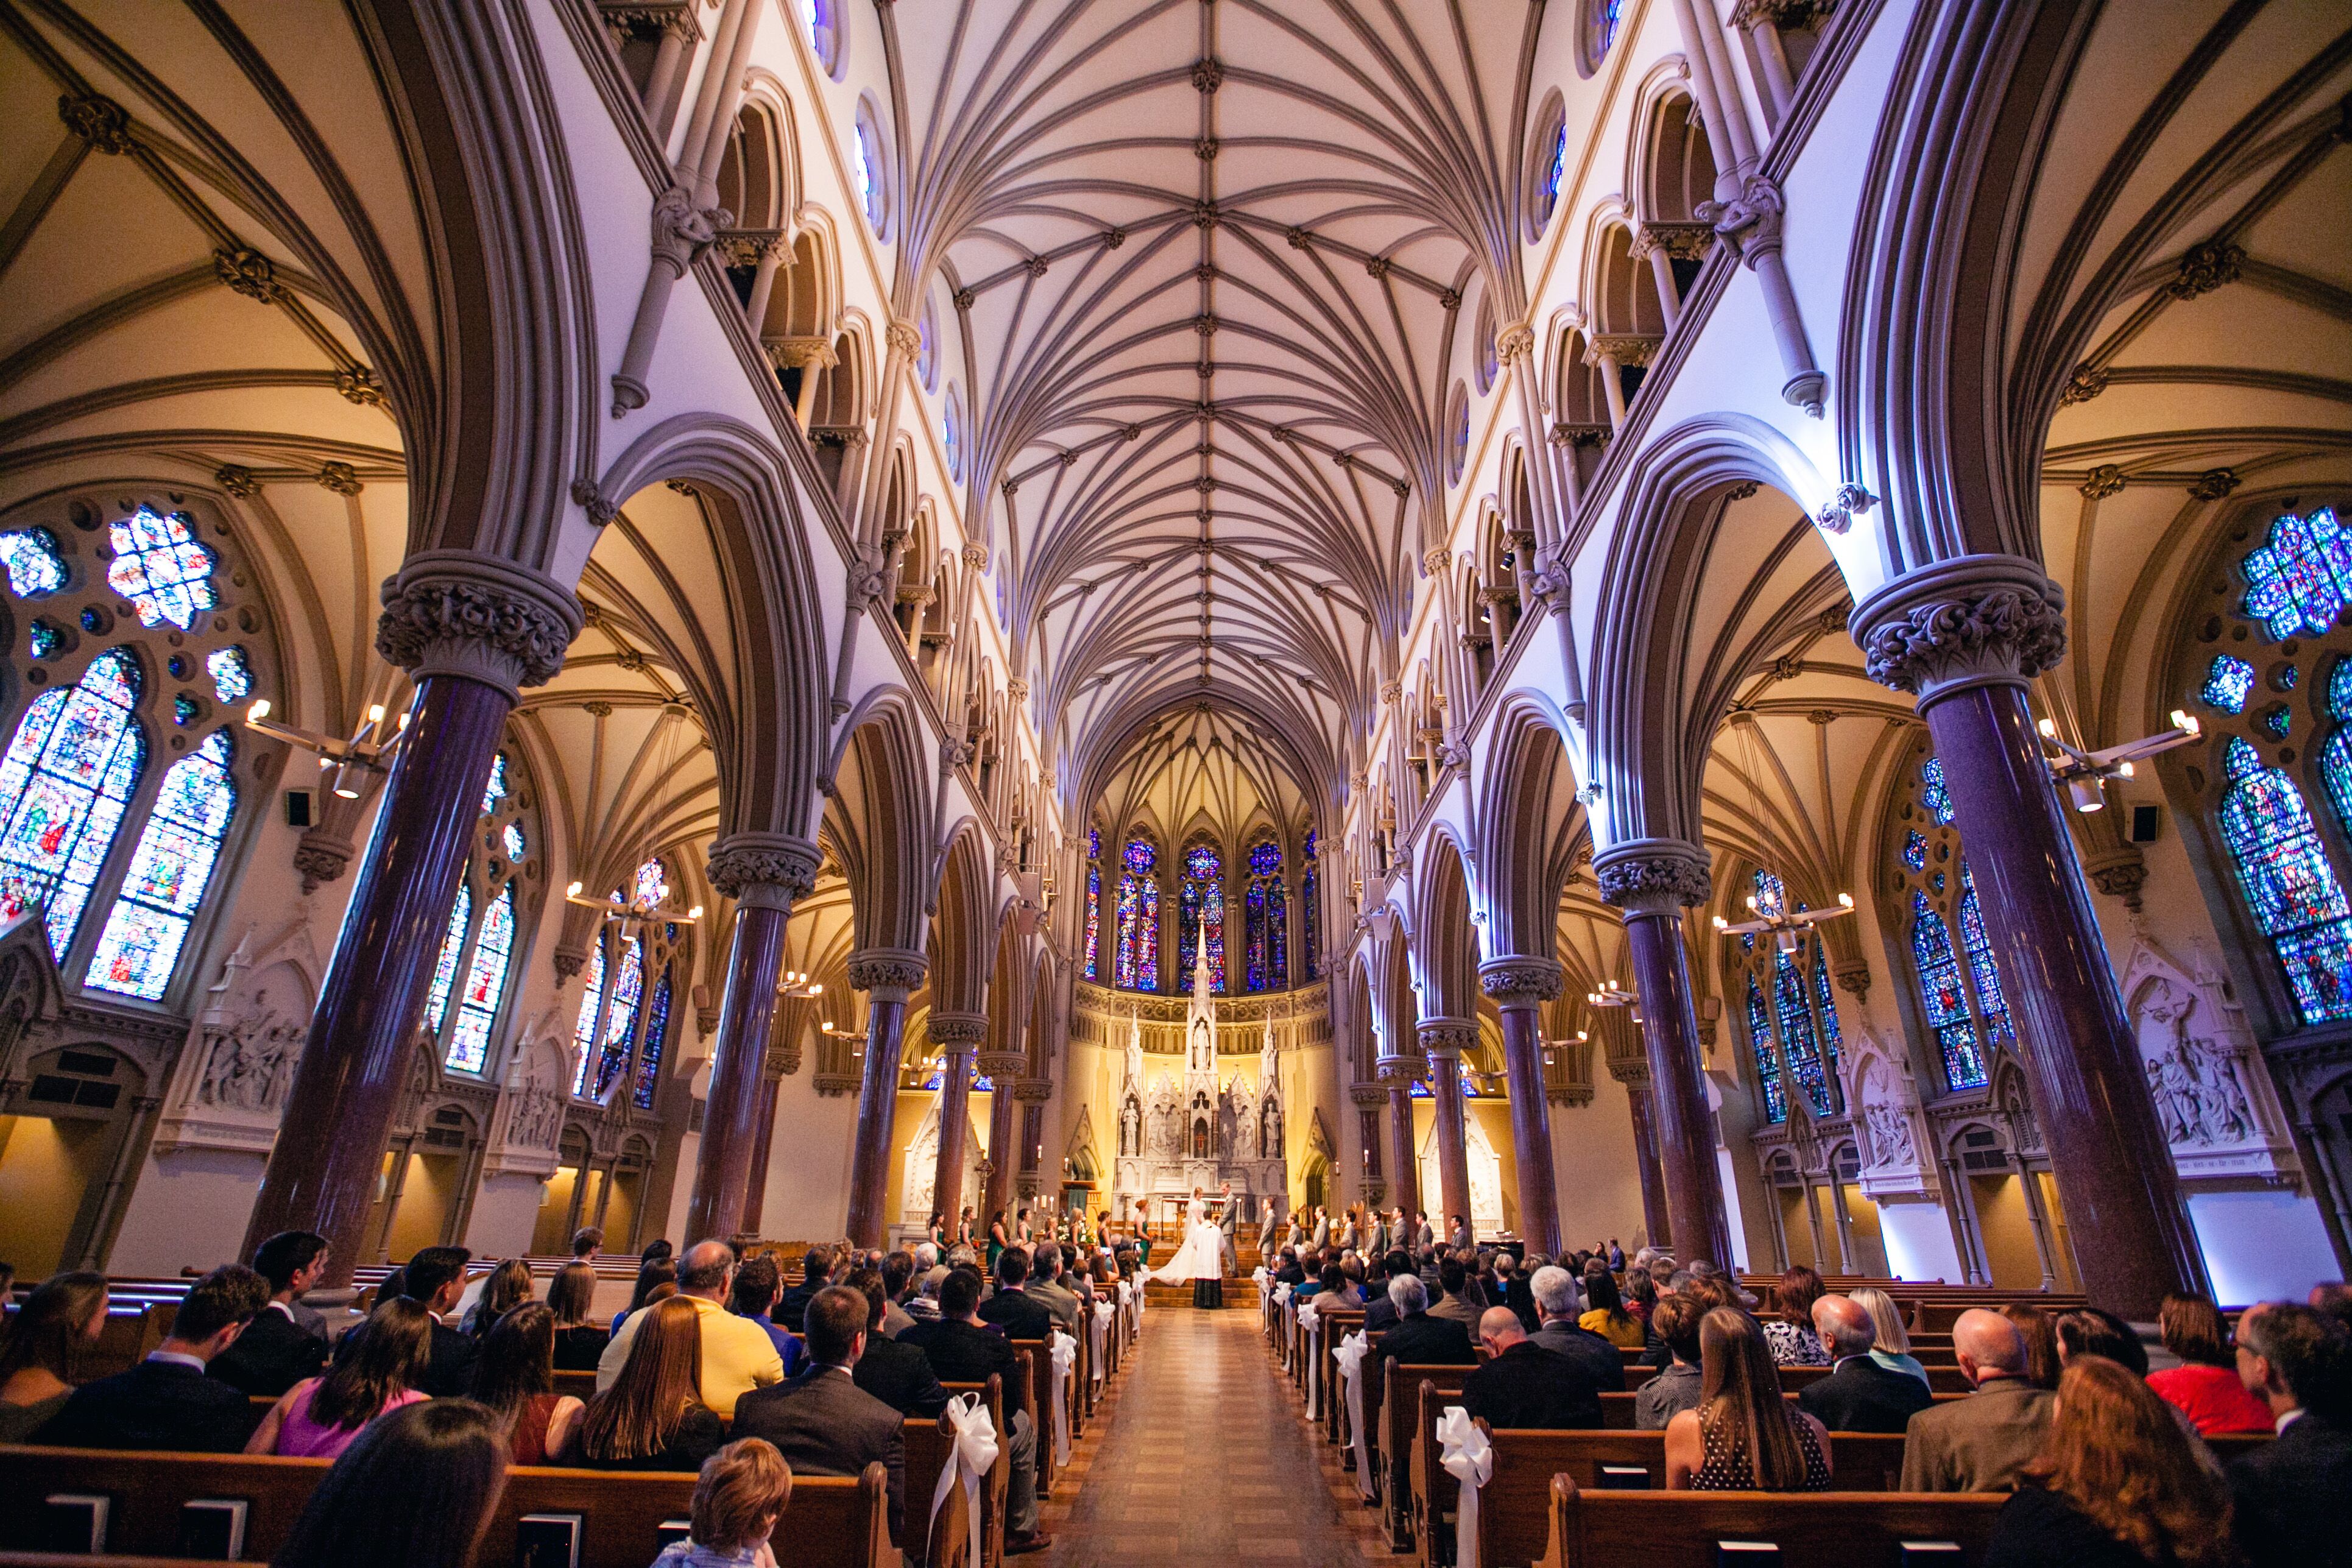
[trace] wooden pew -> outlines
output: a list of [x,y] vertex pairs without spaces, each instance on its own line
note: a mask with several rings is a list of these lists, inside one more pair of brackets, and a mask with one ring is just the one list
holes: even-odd
[[1958,1563],[1968,1568],[1980,1563],[2005,1496],[1999,1494],[1671,1492],[1583,1490],[1567,1475],[1553,1478],[1545,1550],[1539,1561],[1548,1568],[1609,1568],[1622,1561],[1628,1542],[1639,1542],[1643,1563],[1656,1568],[1717,1568],[1721,1542],[1762,1542],[1778,1547],[1782,1563],[1834,1563],[1894,1568],[1906,1542],[1949,1542],[1960,1547]]
[[[998,1458],[982,1489],[983,1568],[997,1568],[1003,1560],[1011,1472],[1008,1394],[1000,1376],[992,1376],[985,1384],[942,1383],[951,1397],[969,1393],[980,1394],[998,1437]],[[946,1457],[943,1440],[938,1461],[925,1470],[922,1484],[917,1484],[913,1437],[910,1430],[906,1486],[909,1507],[919,1495],[926,1506]]]
[[1031,1368],[1031,1388],[1025,1404],[1037,1431],[1037,1495],[1043,1499],[1050,1496],[1056,1471],[1051,1422],[1051,1364],[1047,1342],[1041,1340],[1013,1340],[1010,1342],[1017,1355],[1027,1355]]
[[1318,1311],[1317,1343],[1311,1348],[1313,1373],[1320,1401],[1318,1411],[1327,1442],[1337,1445],[1349,1441],[1343,1416],[1344,1393],[1336,1359],[1341,1340],[1362,1328],[1364,1318],[1363,1308],[1335,1308]]
[[[992,1375],[985,1385],[965,1385],[949,1390],[951,1394],[968,1390],[981,1393],[999,1432],[999,1458],[980,1486],[982,1553],[979,1563],[969,1563],[970,1526],[961,1486],[953,1489],[950,1503],[941,1509],[942,1521],[952,1509],[958,1519],[950,1543],[953,1561],[965,1568],[992,1568],[1003,1560],[1006,1478],[1010,1471],[1005,1444],[1001,1379]],[[905,1452],[904,1500],[908,1532],[923,1528],[941,1474],[950,1461],[953,1439],[940,1419],[909,1417],[901,1424]],[[941,1527],[933,1527],[930,1540],[937,1546]],[[929,1568],[944,1568],[935,1556]]]
[[1432,1397],[1458,1399],[1463,1382],[1472,1366],[1405,1366],[1388,1357],[1381,1362],[1383,1392],[1379,1426],[1379,1461],[1387,1484],[1384,1515],[1393,1552],[1412,1551],[1417,1533],[1415,1523],[1420,1505],[1412,1471],[1415,1419],[1419,1414],[1422,1390]]

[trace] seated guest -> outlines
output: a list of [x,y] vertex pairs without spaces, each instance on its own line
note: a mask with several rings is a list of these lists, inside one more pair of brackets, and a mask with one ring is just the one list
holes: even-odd
[[674,1245],[666,1238],[656,1238],[647,1244],[641,1251],[641,1267],[650,1264],[673,1261],[676,1250]]
[[642,1264],[628,1303],[613,1320],[609,1334],[617,1334],[628,1316],[658,1299],[656,1293],[666,1285],[675,1293],[677,1272],[675,1264],[667,1255]]
[[587,1226],[576,1232],[572,1242],[572,1261],[584,1265],[592,1265],[600,1252],[605,1234],[600,1227]]
[[1622,1392],[1625,1384],[1622,1361],[1615,1345],[1579,1325],[1582,1303],[1570,1271],[1554,1265],[1537,1268],[1529,1282],[1530,1295],[1537,1304],[1540,1326],[1530,1338],[1542,1348],[1562,1355],[1583,1368],[1600,1392]]
[[816,1245],[811,1247],[803,1258],[803,1280],[784,1292],[771,1315],[775,1323],[794,1333],[803,1331],[806,1306],[815,1295],[832,1283],[836,1260],[830,1247]]
[[1289,1283],[1295,1289],[1305,1282],[1306,1275],[1297,1246],[1285,1246],[1278,1255],[1278,1262],[1272,1277],[1275,1283]]
[[1399,1320],[1386,1331],[1377,1349],[1382,1360],[1393,1357],[1404,1364],[1475,1364],[1477,1358],[1466,1327],[1456,1320],[1437,1318],[1429,1311],[1426,1287],[1417,1275],[1408,1273],[1390,1279],[1390,1298]]
[[2158,1315],[2163,1343],[2183,1364],[2147,1374],[2146,1381],[2152,1391],[2188,1416],[2200,1434],[2271,1431],[2273,1418],[2267,1403],[2245,1387],[2239,1375],[2235,1354],[2229,1345],[2229,1331],[2212,1300],[2202,1296],[2174,1293],[2165,1296]]
[[654,1560],[654,1568],[775,1568],[769,1540],[788,1502],[793,1486],[793,1473],[772,1446],[756,1437],[731,1441],[704,1464],[692,1498],[690,1536],[666,1547]]
[[1587,1274],[1584,1291],[1590,1307],[1579,1321],[1579,1326],[1620,1349],[1642,1349],[1647,1341],[1644,1323],[1625,1310],[1613,1278],[1604,1269]]
[[2253,1568],[2341,1568],[2352,1560],[2352,1534],[2343,1528],[2345,1500],[2352,1490],[2352,1340],[2332,1318],[2308,1307],[2263,1303],[2242,1314],[2237,1331],[2237,1363],[2245,1386],[2266,1403],[2273,1415],[2276,1441],[2246,1451],[2230,1465],[2228,1478],[2235,1501],[2237,1542]]
[[655,1303],[631,1317],[628,1351],[609,1386],[601,1386],[575,1424],[563,1465],[632,1471],[695,1471],[719,1448],[726,1436],[725,1422],[698,1394],[704,1380],[702,1316],[692,1298],[676,1297]]
[[1960,1314],[1952,1330],[1956,1361],[1975,1389],[1968,1399],[1934,1405],[1913,1415],[1906,1426],[1901,1490],[1907,1492],[2006,1491],[2013,1489],[2023,1468],[2039,1451],[2052,1417],[2053,1394],[2027,1381],[2028,1350],[2024,1337],[2002,1313],[1973,1308]]
[[1044,1302],[1028,1294],[1029,1255],[1025,1249],[1017,1246],[1006,1248],[998,1258],[996,1274],[998,1289],[978,1310],[982,1321],[999,1327],[1013,1340],[1048,1340],[1055,1327],[1052,1313]]
[[757,1326],[768,1336],[782,1361],[783,1377],[796,1376],[805,1354],[800,1340],[773,1321],[771,1315],[782,1293],[781,1272],[772,1257],[759,1256],[744,1260],[735,1270],[729,1310],[734,1315]]
[[1809,1384],[1798,1394],[1798,1407],[1819,1421],[1829,1431],[1903,1434],[1913,1413],[1933,1406],[1933,1395],[1926,1381],[1880,1365],[1870,1354],[1877,1336],[1877,1326],[1863,1306],[1843,1296],[1824,1295],[1814,1302],[1811,1314],[1816,1333],[1829,1350],[1835,1369],[1830,1376]]
[[96,1345],[106,1324],[109,1297],[105,1278],[94,1272],[61,1272],[41,1285],[17,1311],[5,1342],[0,1342],[0,1443],[19,1443],[60,1411],[75,1388],[68,1376],[76,1351]]
[[319,1235],[304,1232],[285,1232],[268,1237],[255,1252],[251,1266],[270,1286],[270,1300],[233,1346],[209,1364],[209,1375],[225,1380],[248,1395],[278,1397],[305,1378],[317,1376],[325,1367],[329,1348],[322,1317],[299,1301],[324,1276],[329,1245]]
[[1656,1282],[1644,1269],[1626,1272],[1625,1281],[1621,1292],[1626,1312],[1645,1323],[1660,1298],[1660,1292]]
[[47,1446],[121,1449],[170,1449],[235,1454],[251,1427],[248,1397],[230,1384],[206,1376],[208,1362],[229,1348],[268,1299],[268,1285],[261,1276],[239,1265],[224,1265],[199,1279],[181,1300],[171,1334],[136,1367],[77,1387],[32,1440]]
[[1442,1298],[1427,1309],[1430,1317],[1462,1322],[1466,1329],[1475,1329],[1484,1309],[1468,1299],[1469,1270],[1459,1255],[1449,1252],[1438,1258],[1437,1265]]
[[1352,1308],[1361,1305],[1361,1294],[1351,1289],[1343,1266],[1336,1261],[1327,1260],[1320,1270],[1318,1297],[1329,1304],[1343,1308]]
[[848,1276],[844,1287],[862,1294],[871,1308],[866,1344],[852,1373],[855,1385],[900,1412],[901,1415],[937,1417],[946,1407],[948,1397],[921,1347],[901,1344],[886,1337],[882,1329],[888,1297],[882,1275],[875,1269],[861,1269]]
[[372,1424],[317,1483],[283,1545],[270,1558],[275,1568],[469,1568],[508,1481],[508,1452],[488,1413],[467,1399],[418,1402]]
[[1703,1391],[1699,1324],[1707,1308],[1693,1297],[1669,1295],[1659,1300],[1649,1323],[1668,1347],[1672,1363],[1635,1391],[1635,1427],[1642,1430],[1664,1430],[1677,1414],[1698,1407]]
[[547,1303],[553,1316],[555,1336],[554,1363],[557,1371],[593,1371],[609,1342],[609,1331],[590,1321],[596,1281],[594,1271],[585,1261],[565,1264],[551,1282]]
[[2021,1487],[2000,1510],[1983,1568],[2217,1568],[2237,1562],[2230,1539],[2231,1505],[2227,1484],[2202,1461],[2200,1447],[2169,1409],[2132,1373],[2106,1357],[2087,1354],[2070,1362],[2059,1383],[2053,1416],[2039,1454],[2021,1471]]
[[478,1340],[486,1337],[499,1318],[513,1308],[534,1299],[534,1284],[528,1263],[518,1257],[499,1262],[484,1279],[477,1300],[465,1316],[463,1330]]
[[1050,1547],[1053,1537],[1037,1531],[1035,1426],[1027,1411],[1019,1407],[1014,1393],[1021,1369],[1008,1338],[985,1329],[977,1312],[983,1283],[975,1268],[952,1270],[940,1288],[939,1316],[906,1331],[898,1342],[918,1347],[928,1359],[934,1375],[943,1383],[984,1383],[991,1374],[1003,1378],[1008,1409],[1010,1477],[1005,1552],[1017,1555]]
[[1909,1338],[1899,1306],[1885,1291],[1873,1288],[1862,1288],[1849,1292],[1847,1297],[1869,1313],[1876,1331],[1870,1356],[1883,1368],[1917,1378],[1924,1384],[1929,1382],[1925,1367],[1910,1352]]
[[469,1385],[478,1342],[446,1321],[466,1289],[465,1270],[472,1254],[458,1246],[420,1248],[406,1266],[404,1296],[424,1304],[434,1319],[430,1363],[422,1388],[429,1397],[462,1395]]
[[2112,1360],[2142,1379],[2148,1372],[2147,1354],[2136,1331],[2119,1317],[2097,1308],[2084,1307],[2058,1315],[2053,1325],[2061,1369],[2081,1355],[2097,1355]]
[[[698,1321],[698,1390],[700,1401],[722,1421],[730,1420],[738,1400],[754,1388],[783,1381],[782,1361],[767,1326],[731,1314],[724,1309],[735,1270],[733,1253],[722,1241],[708,1240],[693,1244],[678,1260],[678,1295]],[[612,1387],[627,1358],[639,1318],[632,1316],[604,1352],[597,1366],[599,1394]]]
[[1397,1310],[1387,1290],[1388,1282],[1413,1271],[1410,1254],[1399,1249],[1391,1249],[1381,1261],[1381,1283],[1378,1293],[1370,1295],[1367,1301],[1364,1329],[1367,1333],[1379,1332],[1393,1326],[1398,1319]]
[[2011,1302],[1997,1310],[2018,1331],[2027,1345],[2025,1381],[2034,1387],[2054,1392],[2061,1368],[2053,1315],[2030,1303]]
[[1763,1329],[1776,1366],[1827,1366],[1831,1359],[1811,1325],[1811,1310],[1825,1291],[1818,1274],[1809,1267],[1798,1264],[1786,1270],[1774,1289],[1774,1316],[1763,1321]]
[[275,1404],[244,1446],[246,1454],[298,1458],[338,1458],[356,1440],[364,1427],[383,1414],[426,1398],[420,1388],[426,1375],[434,1321],[429,1312],[413,1299],[403,1297],[381,1304],[362,1325],[352,1331],[327,1373],[298,1384]]
[[1828,1435],[1814,1417],[1787,1405],[1768,1342],[1757,1321],[1734,1307],[1710,1308],[1700,1322],[1702,1394],[1699,1405],[1673,1417],[1665,1430],[1664,1452],[1668,1489],[1718,1490],[1823,1491],[1831,1489],[1832,1476]]
[[1049,1241],[1039,1244],[1032,1253],[1031,1274],[1025,1289],[1031,1297],[1044,1303],[1059,1328],[1076,1337],[1078,1310],[1077,1298],[1063,1279],[1064,1255],[1061,1245]]
[[1604,1424],[1599,1386],[1583,1366],[1545,1348],[1528,1337],[1517,1314],[1507,1307],[1489,1307],[1479,1323],[1479,1339],[1490,1358],[1465,1376],[1460,1403],[1472,1416],[1485,1419],[1492,1428],[1598,1429]]
[[914,1319],[904,1305],[912,1292],[916,1261],[910,1253],[899,1248],[886,1256],[881,1268],[887,1297],[885,1331],[894,1338],[914,1324]]
[[509,1445],[514,1465],[545,1465],[563,1450],[584,1406],[577,1397],[556,1394],[553,1383],[554,1319],[551,1310],[540,1302],[525,1302],[502,1315],[485,1341],[475,1371],[471,1397],[493,1413]]
[[[2334,1320],[2348,1331],[2352,1331],[2352,1285],[2341,1280],[2316,1283],[2308,1293],[2306,1304]],[[5,1290],[0,1289],[0,1299],[5,1299]]]
[[830,1286],[812,1299],[805,1317],[811,1369],[794,1382],[752,1392],[739,1405],[734,1429],[738,1436],[761,1437],[773,1444],[796,1474],[856,1477],[877,1460],[887,1466],[889,1531],[894,1543],[902,1539],[905,1457],[901,1414],[855,1385],[855,1368],[867,1343],[871,1305],[861,1292]]

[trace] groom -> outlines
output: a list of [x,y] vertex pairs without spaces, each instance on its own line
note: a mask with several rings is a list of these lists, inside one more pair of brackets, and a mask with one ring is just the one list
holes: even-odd
[[1236,1235],[1240,1205],[1232,1190],[1231,1184],[1228,1181],[1221,1184],[1218,1222],[1222,1237],[1223,1272],[1230,1278],[1237,1269]]

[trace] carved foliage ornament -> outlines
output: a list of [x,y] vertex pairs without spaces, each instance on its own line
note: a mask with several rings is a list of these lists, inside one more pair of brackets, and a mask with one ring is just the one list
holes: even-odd
[[1562,988],[1564,971],[1558,962],[1538,958],[1497,958],[1481,966],[1479,976],[1484,992],[1502,1005],[1530,1005],[1557,997]]
[[1654,854],[1634,854],[1614,858],[1598,868],[1597,879],[1602,900],[1612,905],[1643,910],[1701,904],[1711,895],[1711,877],[1705,862],[1690,854],[1669,852]]
[[920,953],[898,950],[880,949],[851,954],[847,967],[849,984],[856,990],[908,992],[920,986],[928,971],[927,959]]
[[2067,647],[2062,589],[2044,579],[2039,592],[2021,583],[2000,583],[1973,590],[1956,583],[1954,594],[1904,607],[1894,617],[1870,627],[1864,641],[1867,675],[1883,685],[1925,697],[1955,683],[2028,679],[2060,663]]
[[89,144],[91,150],[110,156],[129,152],[133,144],[128,115],[119,104],[102,95],[62,95],[58,101],[59,117],[69,132]]
[[419,675],[440,672],[463,674],[505,687],[544,684],[561,669],[565,651],[583,624],[577,601],[566,591],[517,566],[465,552],[436,551],[420,552],[383,584],[375,647],[387,661]]
[[1475,1023],[1465,1020],[1425,1020],[1417,1026],[1418,1039],[1424,1052],[1433,1058],[1449,1055],[1458,1055],[1474,1047],[1477,1044],[1478,1031]]
[[727,897],[740,900],[753,887],[774,888],[797,900],[811,891],[823,857],[817,845],[785,836],[738,835],[714,847],[709,860],[709,875],[713,887]]

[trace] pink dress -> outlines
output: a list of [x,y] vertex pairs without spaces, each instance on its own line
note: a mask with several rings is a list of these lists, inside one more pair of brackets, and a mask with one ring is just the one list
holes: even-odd
[[[310,1405],[320,1383],[313,1379],[295,1392],[272,1451],[279,1457],[337,1458],[363,1432],[366,1424],[355,1426],[332,1426],[320,1425],[310,1418]],[[423,1401],[427,1396],[416,1390],[404,1390],[386,1402],[378,1417],[405,1405]]]

